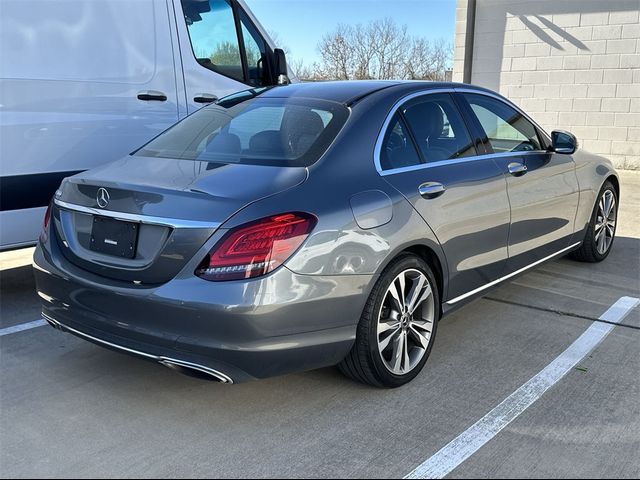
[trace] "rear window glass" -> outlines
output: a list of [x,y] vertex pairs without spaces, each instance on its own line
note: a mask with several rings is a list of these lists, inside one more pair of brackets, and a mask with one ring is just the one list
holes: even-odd
[[177,124],[137,151],[135,155],[205,161],[219,163],[236,163],[275,166],[308,166],[320,158],[336,136],[348,117],[348,109],[341,104],[328,101],[293,98],[252,98],[244,99],[241,94],[202,109]]

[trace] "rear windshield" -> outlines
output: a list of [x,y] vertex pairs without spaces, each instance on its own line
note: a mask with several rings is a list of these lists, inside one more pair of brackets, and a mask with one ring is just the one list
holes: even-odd
[[348,109],[339,103],[303,98],[255,98],[244,99],[242,94],[203,108],[174,126],[137,151],[134,155],[204,161],[219,163],[235,163],[274,166],[309,166],[320,158],[336,136],[348,117]]

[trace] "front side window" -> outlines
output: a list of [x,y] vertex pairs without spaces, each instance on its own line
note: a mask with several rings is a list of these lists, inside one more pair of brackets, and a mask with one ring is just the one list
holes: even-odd
[[428,163],[477,155],[475,148],[462,118],[449,94],[429,94],[410,101],[400,108],[403,113],[412,132],[424,159]]
[[236,163],[272,166],[308,166],[319,159],[337,135],[348,117],[348,109],[339,103],[318,100],[285,98],[263,98],[237,94],[194,113],[137,151],[136,155],[212,162],[226,164]]
[[225,0],[181,0],[193,51],[198,63],[207,68],[243,82],[244,77],[239,43],[232,6]]
[[244,42],[247,65],[247,75],[248,79],[247,84],[255,86],[259,86],[266,85],[267,63],[268,59],[267,54],[267,46],[265,41],[248,19],[246,13],[242,12],[240,17],[241,21],[242,35]]
[[541,144],[535,127],[529,120],[516,110],[502,101],[489,96],[474,94],[464,94],[486,135],[488,142],[495,153],[500,153],[541,150]]

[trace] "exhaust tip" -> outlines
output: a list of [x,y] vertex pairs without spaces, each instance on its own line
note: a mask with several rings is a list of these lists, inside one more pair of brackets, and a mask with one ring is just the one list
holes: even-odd
[[234,384],[233,380],[225,374],[206,366],[166,357],[152,355],[127,348],[95,337],[66,326],[42,312],[43,319],[51,326],[59,331],[72,333],[95,342],[120,350],[154,360],[168,368],[189,376],[225,384]]
[[233,382],[229,377],[222,373],[204,366],[167,358],[162,358],[159,363],[172,370],[191,377],[227,384],[232,384]]
[[42,318],[52,327],[57,330],[63,331],[62,330],[62,328],[60,324],[56,321],[49,317],[44,314],[42,314]]

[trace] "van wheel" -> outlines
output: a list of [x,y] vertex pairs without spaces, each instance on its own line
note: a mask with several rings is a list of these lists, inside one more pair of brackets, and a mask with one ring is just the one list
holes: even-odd
[[608,180],[603,186],[599,194],[582,244],[580,248],[571,253],[570,257],[578,261],[595,263],[604,260],[609,254],[614,241],[617,221],[618,199],[616,191],[612,183]]
[[366,304],[357,329],[355,344],[347,357],[339,364],[339,368],[348,378],[380,388],[395,388],[410,382],[420,373],[430,354],[435,337],[440,313],[439,295],[434,275],[431,269],[423,259],[410,254],[406,254],[397,258],[384,270],[373,289]]

